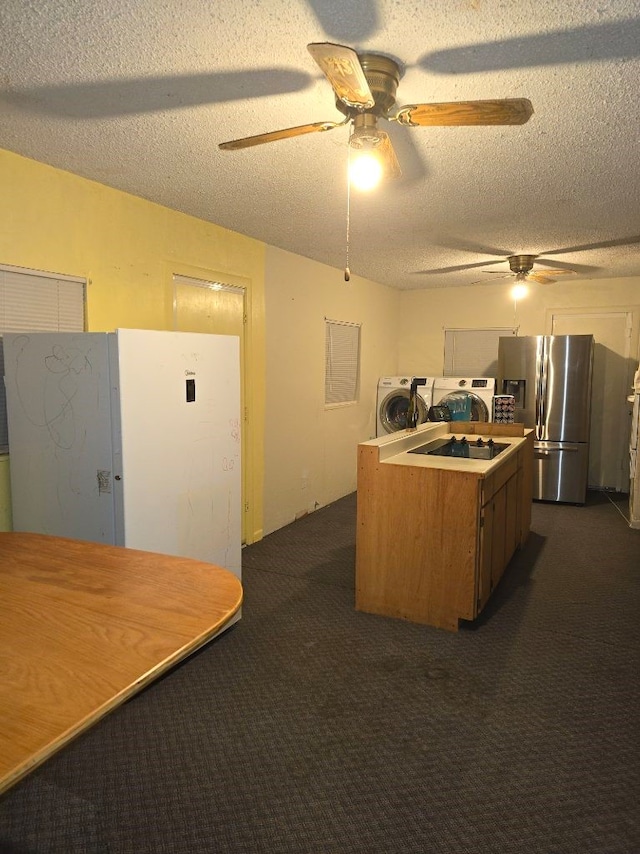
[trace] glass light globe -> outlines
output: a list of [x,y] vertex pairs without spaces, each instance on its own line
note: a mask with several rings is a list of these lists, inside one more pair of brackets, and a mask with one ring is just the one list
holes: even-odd
[[520,299],[524,298],[528,295],[529,291],[528,286],[524,283],[520,282],[513,286],[511,293],[512,298],[516,301]]
[[359,153],[351,162],[349,168],[349,179],[352,185],[360,190],[367,191],[371,190],[378,185],[382,177],[382,165],[379,158],[371,152],[364,151]]

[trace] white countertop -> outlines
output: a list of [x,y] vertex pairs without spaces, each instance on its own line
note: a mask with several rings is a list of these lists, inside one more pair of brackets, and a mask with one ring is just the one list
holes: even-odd
[[[379,463],[454,471],[471,472],[483,477],[490,473],[509,459],[526,440],[522,437],[495,435],[457,433],[449,429],[449,421],[430,424],[424,424],[413,430],[404,430],[362,443],[366,446],[377,446],[379,450]],[[471,444],[479,438],[487,441],[491,438],[494,442],[511,445],[492,459],[480,459],[408,453],[412,450],[438,438],[453,435],[460,439],[464,434]]]

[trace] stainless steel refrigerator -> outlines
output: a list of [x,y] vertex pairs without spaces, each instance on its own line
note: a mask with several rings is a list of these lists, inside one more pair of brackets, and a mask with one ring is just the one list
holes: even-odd
[[499,338],[497,393],[515,395],[515,421],[535,430],[533,499],[581,504],[585,503],[588,477],[590,420],[594,341],[593,335],[503,337]]

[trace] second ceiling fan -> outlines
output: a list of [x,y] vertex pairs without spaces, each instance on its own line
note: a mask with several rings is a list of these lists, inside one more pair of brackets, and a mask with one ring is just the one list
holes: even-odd
[[[521,282],[533,281],[540,284],[551,284],[555,282],[558,276],[571,275],[575,275],[576,271],[568,269],[551,269],[533,270],[534,262],[540,257],[536,255],[520,254],[508,256],[507,260],[509,264],[511,272],[506,274],[498,271],[489,271],[487,270],[481,271],[487,274],[497,275],[501,278],[513,277],[516,281]],[[475,284],[478,282],[474,282],[470,284]]]
[[402,174],[388,134],[378,129],[378,120],[383,119],[411,127],[422,126],[518,125],[526,123],[534,111],[531,102],[523,98],[416,104],[396,108],[396,92],[400,79],[400,66],[394,59],[381,54],[368,52],[358,53],[347,46],[329,43],[310,43],[307,48],[333,88],[336,106],[346,117],[340,122],[331,121],[317,122],[255,135],[218,144],[221,150],[235,150],[311,133],[327,131],[351,123],[352,129],[349,144],[352,149],[374,149],[383,161],[385,177],[396,177]]

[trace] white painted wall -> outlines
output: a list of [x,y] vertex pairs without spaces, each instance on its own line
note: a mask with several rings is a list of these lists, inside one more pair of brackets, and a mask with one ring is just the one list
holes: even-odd
[[519,327],[519,335],[551,334],[551,316],[554,309],[601,307],[610,310],[617,306],[635,306],[634,327],[631,331],[631,353],[639,354],[640,296],[640,278],[623,278],[618,279],[560,281],[547,286],[531,284],[529,296],[519,302],[516,310],[509,294],[513,283],[509,278],[488,285],[408,291],[402,291],[400,295],[400,314],[402,322],[402,335],[398,337],[398,354],[399,368],[406,373],[423,372],[440,376],[443,370],[444,328]]
[[[267,245],[265,263],[266,372],[264,530],[267,534],[293,521],[302,515],[354,491],[356,487],[356,444],[375,436],[375,408],[378,376],[395,373],[397,369],[400,292],[353,275],[347,284],[341,271]],[[359,401],[353,406],[325,410],[324,399],[325,318],[361,324],[361,383]]]

